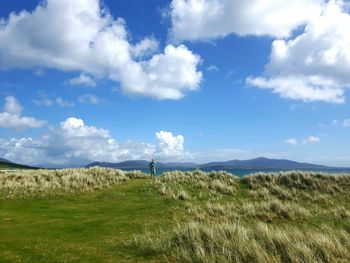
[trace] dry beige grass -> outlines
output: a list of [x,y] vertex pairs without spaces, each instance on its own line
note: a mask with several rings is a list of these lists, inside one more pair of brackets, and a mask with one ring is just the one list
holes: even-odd
[[239,179],[224,171],[206,173],[201,171],[191,171],[187,172],[179,171],[165,172],[161,177],[157,179],[155,183],[159,189],[159,192],[163,195],[176,199],[187,200],[193,198],[197,198],[202,199],[208,196],[214,197],[220,195],[234,195],[235,192],[238,185]]
[[[349,210],[350,200],[350,175],[337,176],[320,173],[290,172],[275,174],[255,174],[240,180],[225,172],[215,173],[196,172],[170,172],[155,181],[160,194],[171,198],[183,200],[186,204],[186,217],[181,219],[175,229],[135,236],[132,245],[144,253],[154,255],[163,255],[164,261],[189,262],[350,262],[350,214]],[[187,193],[188,198],[180,198],[178,193],[183,191]]]
[[[185,225],[179,226],[170,233],[160,232],[153,236],[149,234],[134,237],[134,244],[145,253],[162,253],[169,261],[184,262],[264,262],[346,262],[350,261],[350,234],[344,230],[337,230],[327,227],[321,226],[318,230],[302,229],[295,227],[277,227],[260,222],[254,225],[246,226],[235,223],[205,224],[197,222],[190,222]],[[165,234],[169,237],[164,239]]]
[[0,197],[7,198],[37,196],[51,196],[61,194],[87,192],[95,190],[100,190],[118,184],[125,182],[131,178],[148,178],[149,176],[139,171],[130,171],[126,172],[114,169],[97,167],[93,167],[88,169],[83,168],[54,170],[26,170],[4,173],[0,177]]
[[333,175],[325,173],[294,171],[290,172],[281,172],[277,174],[256,173],[246,177],[242,180],[246,183],[253,189],[257,189],[261,187],[266,187],[277,186],[284,187],[290,190],[292,189],[303,190],[316,190],[323,193],[333,193],[338,192],[343,190],[341,186],[350,184],[350,177],[347,175]]

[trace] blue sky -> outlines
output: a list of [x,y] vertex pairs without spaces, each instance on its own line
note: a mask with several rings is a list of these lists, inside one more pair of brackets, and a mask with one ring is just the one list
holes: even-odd
[[242,1],[173,0],[165,1],[113,0],[43,1],[19,1],[1,0],[0,5],[0,102],[3,108],[0,112],[0,157],[27,164],[55,166],[81,165],[94,161],[120,161],[128,159],[144,159],[155,158],[162,161],[189,161],[202,162],[218,160],[245,159],[261,156],[280,158],[338,166],[350,166],[350,119],[349,100],[350,40],[346,33],[350,22],[347,2],[338,1],[302,0],[287,4],[283,1],[262,4],[257,0],[249,5]]

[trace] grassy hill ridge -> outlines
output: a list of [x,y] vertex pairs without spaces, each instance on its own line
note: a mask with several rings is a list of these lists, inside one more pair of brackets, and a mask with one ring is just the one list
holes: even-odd
[[19,164],[14,163],[6,161],[0,161],[0,170],[7,169],[38,169],[37,167],[33,167],[25,165]]

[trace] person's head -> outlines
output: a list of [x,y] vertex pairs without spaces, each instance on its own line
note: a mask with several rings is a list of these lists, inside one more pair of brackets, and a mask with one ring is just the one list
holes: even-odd
[[155,159],[152,159],[152,162],[155,162]]

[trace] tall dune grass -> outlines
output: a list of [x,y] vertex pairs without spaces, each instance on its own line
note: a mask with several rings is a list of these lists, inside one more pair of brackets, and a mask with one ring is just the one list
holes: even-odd
[[[184,262],[252,262],[260,263],[281,262],[348,262],[350,259],[350,234],[344,230],[336,230],[322,225],[319,229],[302,229],[293,226],[283,227],[278,227],[260,222],[251,226],[246,226],[236,223],[205,224],[197,222],[190,222],[186,224],[176,227],[171,233],[163,232],[159,232],[153,236],[151,234],[134,237],[134,243],[144,254],[163,254],[169,261]],[[164,238],[165,234],[168,238]]]
[[[160,230],[156,233],[148,233],[134,237],[131,245],[145,254],[163,256],[164,261],[175,262],[350,262],[350,175],[334,175],[322,173],[309,173],[296,171],[273,174],[258,173],[239,179],[228,173],[222,172],[205,173],[200,171],[188,172],[176,172],[167,172],[155,182],[160,194],[170,198],[177,199],[181,202],[185,202],[186,215],[178,218],[178,225],[173,229]],[[186,192],[187,198],[180,198],[180,192]]]
[[289,172],[281,172],[276,174],[270,173],[258,173],[247,176],[243,179],[243,182],[249,185],[253,189],[258,189],[262,187],[266,187],[270,188],[273,186],[277,186],[287,188],[290,190],[294,189],[301,190],[306,190],[310,191],[313,190],[325,193],[333,193],[337,192],[342,191],[342,187],[350,184],[350,176],[345,174],[337,175],[330,174],[319,172],[312,172],[294,171]]
[[88,169],[83,168],[54,170],[23,170],[19,171],[2,173],[0,176],[0,197],[3,198],[26,197],[35,196],[50,196],[62,194],[87,192],[95,190],[99,190],[128,181],[131,178],[148,178],[149,176],[139,171],[129,171],[127,172],[114,169],[97,167],[93,167]]
[[159,192],[163,195],[176,199],[188,200],[192,198],[199,199],[205,198],[209,196],[213,197],[224,194],[225,195],[232,195],[236,192],[239,181],[239,178],[234,176],[231,174],[224,171],[211,172],[207,173],[197,170],[195,171],[178,171],[166,172],[156,180],[156,183],[159,188]]

